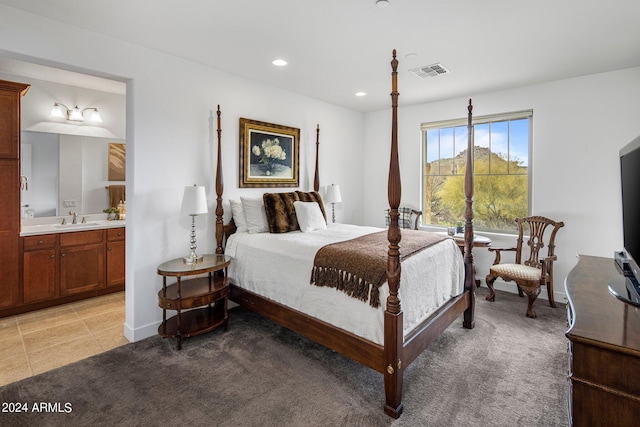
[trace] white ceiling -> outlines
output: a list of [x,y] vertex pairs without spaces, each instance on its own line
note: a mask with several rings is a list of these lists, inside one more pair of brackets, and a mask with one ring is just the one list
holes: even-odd
[[[4,4],[112,37],[141,45],[348,108],[365,112],[388,108],[390,104],[390,62],[393,48],[398,50],[400,104],[406,105],[480,93],[559,79],[640,66],[640,0],[391,0],[386,8],[376,7],[376,0],[120,0],[98,1],[74,0],[0,0]],[[422,80],[407,70],[438,62],[449,68],[450,74]],[[280,56],[289,62],[288,67],[276,68],[270,61]],[[357,91],[368,92],[366,97],[355,97]],[[414,59],[406,59],[406,54],[416,54]]]

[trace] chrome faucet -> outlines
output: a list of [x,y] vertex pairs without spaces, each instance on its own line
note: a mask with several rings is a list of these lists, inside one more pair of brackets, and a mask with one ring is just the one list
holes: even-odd
[[77,213],[72,211],[69,211],[69,215],[72,215],[72,224],[77,224]]

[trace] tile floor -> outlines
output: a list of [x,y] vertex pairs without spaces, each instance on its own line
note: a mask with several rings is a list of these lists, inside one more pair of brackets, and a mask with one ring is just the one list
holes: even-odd
[[128,343],[123,334],[125,315],[125,301],[124,292],[120,292],[10,317],[0,318],[0,386],[74,362]]

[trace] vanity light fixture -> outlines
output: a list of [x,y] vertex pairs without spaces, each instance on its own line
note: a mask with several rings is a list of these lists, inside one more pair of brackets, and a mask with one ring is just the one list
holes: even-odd
[[183,262],[186,264],[195,264],[202,261],[203,257],[204,256],[196,254],[196,246],[195,217],[198,215],[207,214],[208,211],[205,187],[194,184],[193,186],[185,186],[181,210],[182,214],[190,215],[192,218],[190,246],[191,251],[190,255],[183,257]]
[[50,113],[50,117],[65,118],[69,121],[84,122],[84,111],[91,111],[88,121],[98,123],[102,123],[102,119],[100,114],[97,108],[91,107],[80,109],[77,105],[72,109],[61,103],[55,102],[52,108]]

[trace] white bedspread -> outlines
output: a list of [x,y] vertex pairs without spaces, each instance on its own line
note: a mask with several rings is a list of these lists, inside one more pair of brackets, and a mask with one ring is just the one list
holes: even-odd
[[[354,238],[366,234],[383,230],[379,228],[339,224],[329,224],[327,229],[304,233],[298,231],[280,234],[262,233],[236,233],[229,237],[226,247],[226,254],[233,258],[228,270],[230,281],[240,287],[334,325],[366,339],[382,345],[384,340],[383,313],[389,291],[386,282],[380,289],[381,308],[373,308],[366,302],[362,302],[334,289],[315,286],[309,283],[315,254],[324,245]],[[405,336],[442,304],[463,291],[464,268],[460,250],[453,239],[448,239],[402,261],[401,281],[399,294],[404,315],[404,332]]]

